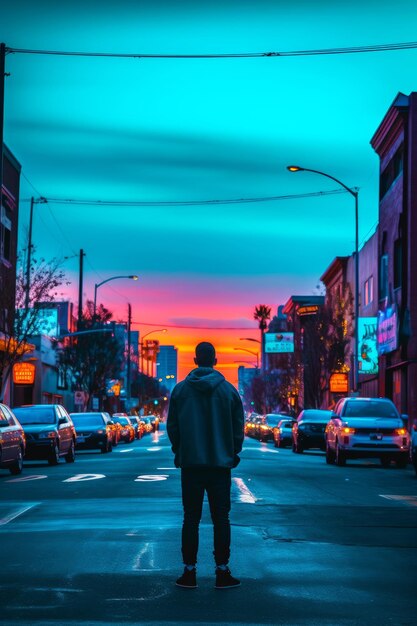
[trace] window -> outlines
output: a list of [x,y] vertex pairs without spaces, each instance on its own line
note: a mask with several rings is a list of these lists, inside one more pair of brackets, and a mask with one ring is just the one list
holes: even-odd
[[380,258],[380,265],[379,288],[379,299],[383,299],[388,297],[388,254],[383,254]]
[[402,239],[397,239],[394,243],[394,289],[400,288],[402,285]]
[[365,281],[364,286],[364,306],[367,306],[372,303],[374,295],[374,285],[373,276],[371,276]]
[[403,167],[404,153],[403,144],[397,149],[397,150],[393,157],[388,163],[384,170],[381,174],[380,179],[380,200],[384,197],[394,182],[403,171]]
[[1,236],[0,247],[1,245],[0,253],[3,259],[10,262],[11,258],[11,228],[12,230],[11,220],[7,216],[5,208],[2,205],[1,210],[1,222],[0,226],[1,230]]

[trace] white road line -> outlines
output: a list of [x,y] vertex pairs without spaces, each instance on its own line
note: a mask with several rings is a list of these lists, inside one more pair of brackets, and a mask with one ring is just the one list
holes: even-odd
[[380,497],[390,500],[399,502],[403,504],[408,505],[415,507],[417,507],[417,495],[388,495],[380,494],[379,493]]
[[5,525],[12,521],[29,510],[36,506],[39,503],[35,503],[20,509],[14,513],[11,514],[5,517],[0,519],[0,526]]
[[11,479],[4,482],[10,483],[21,482],[26,482],[35,480],[46,479],[48,475],[30,475],[28,476],[24,476],[19,478]]
[[256,503],[257,499],[254,495],[249,489],[241,478],[233,477],[233,481],[237,487],[240,493],[239,496],[239,501],[245,503]]
[[116,452],[122,453],[131,452],[135,450],[133,448],[129,448],[131,449],[120,450]]
[[158,467],[155,469],[160,470],[175,470],[178,468],[174,467]]
[[163,448],[156,446],[158,447],[147,448],[147,451],[153,452],[155,451],[159,451]]

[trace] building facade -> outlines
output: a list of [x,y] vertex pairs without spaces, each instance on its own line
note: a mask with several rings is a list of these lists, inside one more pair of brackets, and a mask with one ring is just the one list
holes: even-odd
[[370,142],[380,160],[379,197],[379,228],[377,258],[378,262],[378,318],[377,333],[379,357],[379,395],[391,398],[401,413],[407,413],[411,423],[417,423],[417,248],[415,244],[417,231],[417,93],[413,92],[409,96],[399,93],[390,107]]
[[170,394],[177,383],[178,369],[178,350],[172,345],[159,345],[159,351],[157,359],[157,378],[161,385],[164,386]]

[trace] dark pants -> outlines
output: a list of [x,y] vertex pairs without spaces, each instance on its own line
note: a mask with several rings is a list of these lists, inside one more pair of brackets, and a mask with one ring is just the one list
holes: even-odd
[[227,564],[230,557],[230,526],[229,515],[231,504],[230,500],[231,482],[231,470],[227,468],[186,468],[181,470],[182,497],[184,512],[184,518],[182,530],[182,548],[183,562],[188,565],[196,565],[199,539],[199,524],[201,519],[204,493],[207,492],[211,516],[214,528],[214,554],[216,565]]

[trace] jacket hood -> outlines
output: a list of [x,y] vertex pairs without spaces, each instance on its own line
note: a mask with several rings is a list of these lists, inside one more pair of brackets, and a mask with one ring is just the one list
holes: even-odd
[[211,393],[220,384],[225,380],[224,376],[218,371],[208,367],[198,367],[190,372],[185,381],[199,391],[205,393]]

